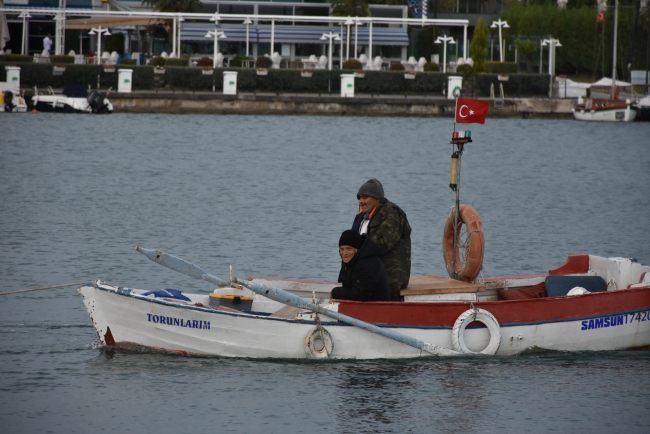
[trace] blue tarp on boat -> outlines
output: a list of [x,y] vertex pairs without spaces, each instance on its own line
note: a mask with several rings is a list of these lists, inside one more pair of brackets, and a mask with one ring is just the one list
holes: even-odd
[[190,301],[192,300],[182,294],[181,291],[174,289],[159,289],[151,291],[145,293],[144,296],[153,296],[159,298],[169,298],[181,300],[186,301]]

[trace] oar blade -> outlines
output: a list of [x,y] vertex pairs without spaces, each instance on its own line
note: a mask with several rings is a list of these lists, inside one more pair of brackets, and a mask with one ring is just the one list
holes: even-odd
[[228,286],[228,283],[219,278],[208,273],[194,264],[170,254],[158,250],[146,249],[137,246],[136,250],[148,257],[152,261],[176,271],[194,278],[205,280],[219,286]]

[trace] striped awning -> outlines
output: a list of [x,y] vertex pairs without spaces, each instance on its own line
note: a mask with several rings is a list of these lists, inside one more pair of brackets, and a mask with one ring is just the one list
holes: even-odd
[[[210,42],[206,37],[207,32],[215,30],[215,25],[212,23],[183,23],[181,31],[181,41],[199,41]],[[246,40],[246,26],[238,24],[221,24],[219,30],[223,32],[227,39],[222,41],[245,42]],[[257,31],[255,27],[251,25],[249,28],[249,43],[257,42]]]
[[[328,43],[320,39],[323,34],[331,32],[341,34],[341,27],[275,25],[273,38],[275,43],[302,43],[315,44]],[[374,27],[372,34],[373,45],[397,46],[408,46],[409,42],[406,29],[398,28]],[[206,41],[205,35],[209,31],[214,30],[215,26],[211,23],[184,23],[182,27],[181,39],[187,41]],[[249,42],[271,43],[271,25],[250,25],[249,30]],[[227,41],[246,42],[246,26],[239,24],[222,24],[220,28],[227,37]],[[358,45],[369,45],[369,28],[358,28]],[[355,33],[353,26],[350,30],[350,40],[353,44]],[[341,38],[346,39],[347,27],[343,26]]]
[[66,20],[65,25],[65,29],[89,29],[101,27],[104,28],[121,28],[131,26],[145,26],[150,25],[163,24],[164,20],[156,18],[123,17],[116,18],[107,17],[97,17],[93,18],[71,19]]

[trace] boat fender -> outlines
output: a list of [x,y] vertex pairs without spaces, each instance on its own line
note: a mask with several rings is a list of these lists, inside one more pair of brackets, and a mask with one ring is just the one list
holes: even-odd
[[579,295],[588,294],[591,292],[586,289],[586,288],[578,286],[577,286],[568,291],[567,296],[572,296]]
[[[478,308],[479,309],[470,309],[462,313],[456,320],[452,329],[452,343],[454,350],[462,353],[471,354],[479,354],[494,355],[497,351],[500,345],[500,328],[499,324],[493,315],[486,310]],[[464,337],[465,327],[475,321],[481,322],[487,327],[490,334],[490,339],[488,345],[481,352],[475,352],[469,349],[465,344]]]
[[[459,220],[454,232],[454,219],[455,206],[445,222],[443,238],[443,255],[446,267],[450,277],[466,282],[473,282],[479,274],[482,268],[484,252],[484,236],[481,219],[475,209],[468,205],[464,204],[459,206]],[[463,252],[461,252],[461,230],[463,225],[465,225],[467,234],[466,238],[462,244]],[[454,256],[454,233],[456,234],[457,245],[456,246],[456,270],[454,270],[453,260]]]
[[329,332],[325,329],[321,327],[316,327],[308,332],[304,344],[305,351],[310,358],[328,358],[332,352],[334,346],[332,338]]

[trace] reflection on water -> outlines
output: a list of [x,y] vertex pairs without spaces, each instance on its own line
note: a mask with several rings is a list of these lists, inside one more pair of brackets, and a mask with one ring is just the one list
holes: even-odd
[[[211,286],[154,264],[134,251],[135,245],[165,250],[194,262],[216,275],[226,276],[231,263],[239,277],[253,275],[333,280],[338,274],[337,239],[342,230],[348,228],[357,209],[355,195],[359,185],[372,176],[383,181],[387,197],[405,209],[413,230],[413,275],[445,273],[440,247],[444,222],[456,195],[448,188],[450,120],[444,119],[339,118],[228,116],[120,115],[97,117],[38,114],[0,118],[0,290],[5,291],[102,278],[116,284],[147,289],[166,287],[207,293]],[[102,349],[75,287],[4,296],[0,303],[0,399],[2,432],[140,432],[244,433],[341,432],[537,433],[650,432],[650,356],[648,352],[577,354],[531,352],[520,356],[386,361],[305,362],[184,357],[143,350],[127,352]],[[461,200],[479,211],[486,236],[485,276],[540,273],[561,264],[568,254],[591,253],[607,256],[632,256],[650,263],[650,236],[645,229],[650,221],[650,155],[647,151],[648,124],[611,125],[558,121],[488,119],[484,126],[471,126],[474,142],[468,145],[462,161]]]

